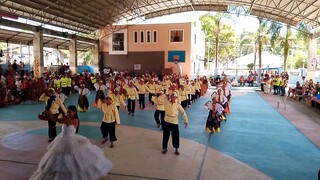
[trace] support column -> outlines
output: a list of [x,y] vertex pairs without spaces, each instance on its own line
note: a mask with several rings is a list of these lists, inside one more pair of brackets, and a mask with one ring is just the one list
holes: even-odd
[[71,40],[70,38],[69,45],[69,54],[70,66],[69,66],[71,71],[72,71],[73,74],[78,73],[77,60],[77,39],[75,35]]
[[[34,64],[34,76],[37,77],[41,77],[44,71],[44,67],[43,50],[43,32],[41,27],[38,27],[37,31],[33,33],[33,51],[34,59],[33,59],[35,63]],[[35,71],[37,70],[38,72]]]
[[314,82],[315,80],[315,69],[316,65],[315,61],[316,63],[317,61],[313,59],[316,59],[317,51],[317,39],[314,35],[310,35],[308,47],[308,55],[307,72],[307,79],[313,79]]
[[100,49],[99,42],[95,44],[93,48],[93,59],[94,73],[99,73],[99,61],[100,57],[99,52]]

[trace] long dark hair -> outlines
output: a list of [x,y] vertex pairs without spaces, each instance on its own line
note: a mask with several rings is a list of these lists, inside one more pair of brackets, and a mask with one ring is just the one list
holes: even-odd
[[76,106],[72,105],[70,105],[70,107],[69,105],[67,109],[71,110],[71,111],[75,112],[75,114],[74,118],[77,119],[78,119],[78,126],[76,128],[76,133],[78,133],[79,132],[80,120],[79,120]]

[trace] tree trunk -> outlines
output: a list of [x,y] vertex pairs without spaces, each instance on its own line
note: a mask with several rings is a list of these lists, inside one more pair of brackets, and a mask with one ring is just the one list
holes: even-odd
[[287,25],[286,39],[285,40],[283,56],[284,56],[284,71],[286,71],[287,61],[289,50],[289,46],[290,48],[288,39],[289,37],[289,26]]
[[258,43],[258,49],[259,63],[259,69],[263,68],[262,67],[262,41],[260,35],[259,37],[259,42],[258,40],[259,45]]
[[217,33],[216,40],[215,53],[215,69],[217,69],[218,56],[218,52],[219,38]]
[[254,58],[253,67],[253,71],[257,70],[255,69],[256,67],[256,60],[257,46],[255,42],[254,49]]

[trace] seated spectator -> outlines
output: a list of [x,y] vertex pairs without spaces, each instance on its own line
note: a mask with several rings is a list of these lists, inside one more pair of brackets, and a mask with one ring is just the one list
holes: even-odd
[[4,99],[5,105],[9,105],[18,104],[20,103],[19,99],[16,99],[13,94],[11,90],[7,90],[7,91],[6,95]]
[[253,87],[253,83],[254,79],[253,78],[253,74],[250,74],[248,77],[247,81],[249,86]]
[[237,87],[239,84],[236,78],[237,77],[233,77],[232,81],[231,79],[231,84],[233,87]]
[[243,75],[240,77],[240,86],[245,86],[245,79]]

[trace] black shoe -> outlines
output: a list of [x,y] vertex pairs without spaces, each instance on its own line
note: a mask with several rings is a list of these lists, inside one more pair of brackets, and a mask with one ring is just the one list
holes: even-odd
[[131,116],[133,117],[134,115],[132,112]]
[[131,112],[129,112],[128,115],[131,115]]

